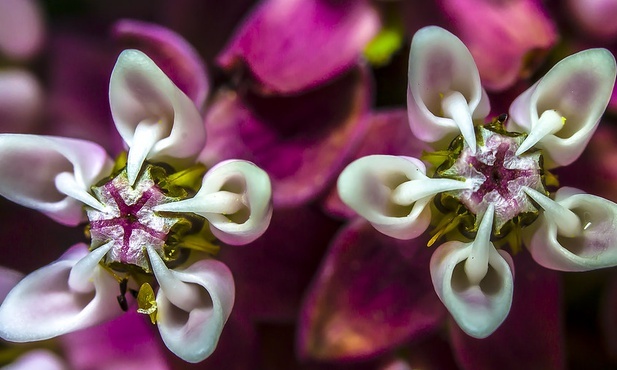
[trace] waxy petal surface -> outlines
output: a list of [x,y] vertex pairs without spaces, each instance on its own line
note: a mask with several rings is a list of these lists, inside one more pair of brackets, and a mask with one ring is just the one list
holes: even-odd
[[600,197],[583,193],[571,188],[560,188],[555,195],[555,202],[569,210],[573,211],[580,221],[580,226],[578,230],[567,230],[573,234],[565,236],[558,226],[559,216],[545,211],[534,224],[532,229],[526,233],[526,244],[534,259],[541,265],[548,268],[564,271],[585,271],[617,265],[617,204]]
[[350,68],[357,62],[364,47],[378,31],[380,21],[377,13],[366,0],[268,0],[260,3],[258,7],[236,33],[227,47],[218,57],[218,63],[227,69],[232,69],[245,62],[264,90],[279,93],[292,93],[308,89],[320,84]]
[[[94,143],[75,139],[45,136],[10,134],[0,135],[0,194],[14,202],[41,211],[58,222],[69,225],[76,225],[84,220],[83,204],[73,197],[82,195],[86,197],[90,186],[109,174],[113,164],[103,149]],[[56,181],[60,177],[64,178],[67,187],[59,190]],[[70,192],[69,197],[66,192]]]
[[59,260],[28,275],[10,292],[0,307],[0,337],[8,341],[23,342],[43,340],[95,325],[122,313],[116,299],[118,288],[116,280],[98,265],[87,274],[80,270],[79,276],[86,279],[77,281],[76,290],[69,280],[76,265],[90,257],[86,244],[77,244],[66,252]]
[[[442,28],[431,26],[422,29],[415,34],[412,43],[409,57],[407,106],[410,126],[415,136],[427,142],[448,141],[462,133],[470,146],[475,151],[475,136],[473,136],[473,120],[484,119],[489,112],[490,108],[487,96],[481,85],[480,76],[472,56],[464,44],[455,36]],[[470,140],[474,141],[472,146]]]
[[272,215],[272,191],[269,177],[265,172],[250,162],[239,160],[228,160],[220,163],[209,170],[204,177],[201,188],[193,198],[165,204],[157,207],[157,211],[186,212],[192,212],[204,217],[209,221],[211,229],[214,235],[225,243],[237,245],[249,243],[264,233],[268,226]]
[[206,68],[197,51],[185,40],[178,34],[169,29],[153,23],[149,23],[136,20],[125,19],[113,24],[113,36],[124,44],[128,44],[145,52],[163,71],[195,104],[199,109],[204,106],[209,90],[209,83]]
[[411,243],[389,238],[376,232],[364,220],[356,219],[341,231],[331,245],[326,258],[307,294],[300,316],[299,347],[300,354],[304,357],[322,360],[339,360],[365,358],[380,354],[409,340],[417,339],[436,329],[444,318],[445,310],[434,293],[429,279],[428,266],[430,251],[424,245],[424,239]]
[[451,21],[459,36],[475,59],[482,81],[483,86],[490,90],[503,90],[515,84],[517,80],[530,74],[539,62],[538,57],[547,52],[557,41],[556,27],[547,15],[539,0],[515,0],[505,1],[479,0],[439,0],[442,9]]
[[565,344],[563,340],[561,287],[559,274],[541,267],[524,251],[513,257],[516,268],[516,285],[509,315],[503,323],[490,337],[483,339],[476,339],[466,335],[454,322],[450,327],[450,339],[455,354],[461,367],[466,370],[519,369],[523,368],[534,369],[559,370],[565,368]]
[[399,239],[413,239],[425,231],[429,224],[431,216],[429,204],[434,195],[441,191],[460,189],[466,186],[464,182],[447,179],[430,179],[425,174],[426,170],[422,162],[415,158],[380,155],[374,155],[361,158],[351,163],[341,174],[338,180],[338,193],[343,202],[367,220],[379,231],[389,236]]
[[110,104],[113,118],[119,133],[130,148],[127,165],[127,171],[130,181],[134,182],[145,159],[163,161],[173,165],[186,164],[195,158],[205,145],[205,131],[199,111],[191,99],[179,89],[149,57],[137,50],[129,49],[121,53],[112,72],[109,90]]
[[492,230],[494,209],[491,205],[484,215],[475,240],[469,244],[456,241],[447,242],[436,249],[431,258],[430,266],[431,276],[436,292],[463,331],[474,338],[485,338],[492,334],[506,318],[511,306],[514,284],[514,270],[511,257],[504,251],[497,251],[490,241],[490,235]]
[[180,358],[193,363],[202,361],[214,351],[220,335],[233,307],[235,291],[233,278],[228,268],[221,262],[210,259],[201,260],[187,267],[174,270],[169,270],[157,253],[151,248],[147,248],[154,274],[160,285],[156,300],[158,309],[157,324],[163,340],[167,347]]
[[[512,104],[510,108],[511,119],[507,129],[532,134],[538,130],[544,132],[535,146],[543,150],[546,166],[550,168],[568,165],[578,158],[586,146],[595,130],[611,96],[615,81],[616,71],[615,59],[611,53],[604,49],[589,49],[570,56],[557,63],[543,78],[518,97]],[[552,129],[543,129],[543,125],[554,125]]]

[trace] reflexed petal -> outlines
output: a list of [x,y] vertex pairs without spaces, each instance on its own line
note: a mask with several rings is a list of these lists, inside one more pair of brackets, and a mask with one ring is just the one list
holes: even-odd
[[[547,52],[557,40],[556,27],[547,15],[539,0],[514,0],[504,1],[482,0],[439,0],[440,5],[457,31],[456,33],[469,49],[477,64],[483,84],[488,90],[503,90],[511,86],[520,78],[531,74],[540,61],[538,57]],[[477,31],[480,23],[483,32]]]
[[90,186],[109,174],[113,164],[101,147],[93,143],[75,139],[45,136],[10,134],[0,135],[0,194],[18,204],[41,211],[60,223],[71,225],[78,225],[85,218],[82,201],[97,208],[96,201],[88,192]]
[[[381,154],[410,156],[418,158],[422,155],[423,150],[429,150],[428,145],[418,139],[410,132],[406,109],[393,109],[388,110],[373,112],[369,119],[368,126],[368,131],[358,149],[355,153],[355,159],[374,154]],[[323,204],[327,212],[335,217],[350,218],[354,217],[356,213],[341,201],[335,186],[333,186]]]
[[183,164],[193,159],[203,149],[205,142],[205,129],[199,112],[194,104],[164,73],[148,56],[138,50],[125,50],[120,55],[112,73],[109,90],[111,110],[118,131],[130,149],[128,158],[127,171],[130,181],[134,182],[141,168],[143,161],[147,159],[164,161],[174,165]]
[[43,106],[43,93],[38,81],[31,73],[21,69],[12,68],[0,70],[0,132],[19,132],[26,133],[32,130]]
[[13,270],[4,267],[0,267],[0,305],[4,299],[11,289],[23,278],[23,274]]
[[156,208],[157,211],[180,212],[193,212],[206,218],[210,223],[212,231],[216,237],[226,243],[236,245],[249,243],[264,233],[268,226],[272,215],[271,197],[272,193],[269,177],[265,172],[250,162],[238,160],[229,160],[220,163],[208,171],[204,177],[201,188],[193,198],[161,205]]
[[373,155],[358,159],[350,164],[341,174],[338,181],[338,192],[342,201],[371,223],[378,230],[386,235],[400,239],[411,239],[416,237],[426,230],[430,221],[431,215],[429,204],[434,195],[440,192],[465,188],[468,186],[465,182],[448,179],[430,179],[425,174],[426,170],[423,163],[415,158],[380,155]]
[[[84,280],[76,291],[69,281],[69,277],[78,263],[91,256],[85,244],[78,244],[67,251],[59,260],[28,275],[10,292],[0,307],[0,337],[8,341],[23,342],[43,340],[95,325],[122,313],[116,299],[118,288],[116,280],[97,264],[88,276],[83,275]],[[89,290],[83,289],[87,286]]]
[[480,77],[474,61],[466,46],[455,36],[442,28],[431,26],[422,29],[416,33],[412,41],[409,59],[407,108],[412,132],[420,139],[429,142],[435,142],[443,139],[449,141],[460,133],[471,148],[475,151],[475,136],[473,132],[473,120],[485,118],[489,111],[489,101],[481,85]]
[[500,369],[507,370],[530,369],[555,370],[565,369],[565,351],[561,291],[561,276],[557,272],[546,269],[534,262],[528,253],[522,252],[514,256],[514,263],[517,267],[516,278],[516,285],[510,311],[505,321],[488,339],[478,339],[470,337],[454,324],[450,326],[450,342],[459,366],[465,370],[491,370]]
[[543,78],[518,97],[510,107],[511,118],[508,129],[512,131],[522,131],[530,134],[516,154],[520,154],[533,146],[543,149],[545,163],[549,168],[568,165],[580,156],[595,130],[611,96],[615,80],[616,71],[615,60],[611,53],[604,49],[589,49],[567,57],[554,66]]
[[199,108],[203,107],[209,91],[209,83],[205,66],[197,52],[190,44],[179,35],[167,28],[151,23],[127,19],[116,22],[113,29],[114,36],[121,41],[132,43],[137,49],[144,50],[164,72],[195,104]]
[[30,370],[34,369],[49,370],[67,370],[68,367],[57,355],[50,351],[41,349],[38,349],[29,351],[24,354],[8,365],[2,367],[2,370]]
[[[547,203],[539,205],[545,210],[535,222],[533,228],[525,234],[526,244],[534,259],[544,267],[564,271],[584,271],[617,265],[617,204],[600,197],[582,193],[571,188],[561,188],[555,195],[555,202],[546,197]],[[578,219],[578,224],[574,224],[567,216],[572,216]]]
[[209,259],[199,261],[184,269],[176,270],[169,270],[160,257],[152,248],[147,248],[154,274],[160,286],[156,301],[158,307],[157,324],[162,338],[168,348],[179,357],[189,362],[198,362],[203,360],[214,351],[223,327],[229,316],[234,302],[235,289],[232,275],[228,268],[221,262]]
[[431,275],[436,292],[463,331],[474,338],[484,338],[490,335],[498,328],[508,315],[512,301],[514,272],[511,257],[504,251],[497,251],[490,241],[490,235],[492,228],[492,207],[489,207],[491,216],[487,217],[488,209],[481,223],[475,242],[467,243],[452,241],[441,245],[433,254],[430,265]]
[[327,252],[327,256],[306,296],[300,315],[298,349],[303,357],[322,360],[340,360],[372,357],[396,347],[407,341],[420,339],[440,326],[445,315],[444,308],[433,291],[429,278],[428,265],[431,253],[425,246],[425,240],[409,242],[389,238],[377,232],[363,220],[357,219],[339,233]]
[[378,31],[379,25],[379,16],[367,0],[345,0],[341,1],[319,0],[270,0],[262,2],[238,31],[228,46],[218,57],[219,64],[228,69],[234,68],[240,63],[246,63],[259,82],[264,85],[264,89],[280,93],[292,93],[314,87],[339,74],[355,64],[365,46]]
[[39,50],[42,45],[44,36],[44,28],[42,14],[38,7],[37,1],[33,0],[2,0],[0,3],[0,53],[5,54],[11,58],[22,59],[30,57]]

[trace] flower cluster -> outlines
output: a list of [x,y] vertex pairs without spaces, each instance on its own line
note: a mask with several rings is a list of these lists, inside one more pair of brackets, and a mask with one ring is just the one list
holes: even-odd
[[208,168],[195,160],[204,148],[206,135],[203,119],[194,102],[176,86],[150,58],[138,50],[125,50],[120,55],[112,73],[109,90],[110,104],[116,128],[129,149],[112,161],[103,148],[92,142],[61,137],[15,134],[0,134],[0,194],[16,203],[42,212],[62,224],[74,226],[85,222],[90,245],[82,243],[73,246],[55,262],[28,275],[11,290],[0,307],[0,337],[8,341],[23,342],[47,339],[92,326],[117,316],[137,302],[137,312],[149,315],[152,323],[156,323],[164,342],[172,352],[188,362],[199,362],[212,353],[234,303],[234,282],[228,267],[213,258],[219,249],[217,240],[236,245],[249,243],[265,232],[271,217],[271,187],[268,175],[249,161],[227,160]]
[[589,141],[610,98],[616,75],[615,58],[605,49],[586,50],[566,58],[552,68],[545,76],[514,100],[508,113],[485,122],[490,110],[487,94],[481,86],[479,74],[471,54],[457,37],[439,27],[427,27],[417,32],[412,41],[409,60],[408,109],[409,124],[414,135],[438,149],[423,156],[430,168],[417,158],[374,154],[356,160],[343,171],[338,181],[338,191],[341,199],[382,233],[398,239],[413,239],[424,233],[432,223],[434,232],[428,246],[443,238],[448,240],[434,251],[430,263],[431,278],[436,292],[461,328],[472,337],[483,338],[493,333],[507,317],[511,305],[514,286],[514,265],[506,247],[516,254],[523,243],[537,262],[548,268],[565,271],[583,271],[617,265],[617,205],[605,199],[584,193],[574,188],[562,188],[551,194],[550,190],[559,184],[549,170],[570,164],[578,158]]

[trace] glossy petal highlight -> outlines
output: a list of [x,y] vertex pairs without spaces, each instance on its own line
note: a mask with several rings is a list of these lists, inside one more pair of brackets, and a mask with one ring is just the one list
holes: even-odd
[[490,240],[493,217],[493,210],[492,205],[483,218],[475,241],[468,243],[453,241],[441,245],[433,254],[430,265],[431,275],[436,292],[463,331],[474,338],[484,338],[492,334],[506,318],[509,312],[512,301],[514,277],[512,259],[505,251],[497,251]]
[[21,205],[41,211],[58,222],[69,225],[77,225],[85,218],[82,201],[96,208],[98,202],[88,193],[89,187],[110,173],[113,164],[103,149],[94,143],[75,139],[45,136],[10,134],[0,135],[0,194],[12,201]]
[[[617,204],[600,197],[583,193],[575,189],[569,188],[562,188],[557,191],[554,202],[545,196],[546,202],[540,203],[544,211],[533,227],[526,235],[526,244],[534,259],[544,267],[564,271],[585,271],[617,265]],[[580,221],[576,225],[566,217],[571,215]]]
[[80,276],[87,279],[74,287],[69,279],[78,263],[91,257],[85,244],[78,244],[67,251],[59,260],[28,275],[10,292],[0,307],[0,337],[6,340],[16,342],[27,342],[47,339],[98,324],[122,313],[116,300],[118,286],[116,281],[98,265],[87,274]]
[[236,245],[249,243],[264,233],[268,226],[272,215],[272,206],[271,201],[272,191],[269,177],[264,171],[250,162],[238,160],[228,160],[220,163],[208,171],[204,177],[201,188],[193,198],[161,205],[155,209],[159,211],[176,212],[193,212],[206,218],[210,223],[211,229],[215,236],[224,242]]
[[430,179],[425,174],[426,170],[422,162],[414,158],[382,155],[373,155],[358,159],[345,168],[338,179],[338,192],[342,201],[371,223],[378,230],[386,235],[400,239],[411,239],[416,237],[426,230],[430,221],[431,215],[429,204],[434,195],[439,192],[466,188],[468,185],[464,182],[447,179]]
[[428,142],[436,142],[442,140],[450,140],[459,134],[463,135],[470,148],[475,151],[475,135],[473,135],[473,120],[485,118],[489,111],[489,103],[485,92],[481,85],[479,73],[472,57],[465,45],[456,36],[441,28],[432,26],[423,28],[413,36],[409,58],[407,105],[410,125],[415,137]]
[[611,96],[615,80],[616,72],[615,57],[606,49],[589,49],[570,56],[557,63],[543,78],[518,97],[510,107],[511,120],[507,129],[517,131],[526,132],[530,135],[521,146],[520,153],[533,146],[543,149],[546,166],[550,168],[568,165],[578,158],[586,146],[595,130]]
[[214,351],[224,325],[230,314],[233,306],[235,292],[233,278],[228,268],[222,263],[211,259],[201,260],[184,269],[169,270],[160,257],[152,248],[147,248],[154,274],[160,285],[156,300],[158,307],[157,323],[161,336],[167,347],[179,357],[186,361],[195,363],[203,360]]
[[110,104],[113,118],[119,133],[130,148],[127,167],[130,183],[134,182],[146,159],[164,161],[176,166],[194,159],[203,148],[205,143],[205,129],[199,112],[191,99],[179,89],[149,57],[137,50],[130,49],[122,52],[112,72],[109,90]]

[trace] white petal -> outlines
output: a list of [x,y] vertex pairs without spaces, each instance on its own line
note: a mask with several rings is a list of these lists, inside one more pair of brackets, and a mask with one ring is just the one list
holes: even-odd
[[428,205],[435,194],[445,191],[467,188],[469,185],[461,181],[446,179],[430,179],[425,174],[425,168],[421,161],[414,158],[383,155],[371,155],[357,160],[348,165],[341,174],[338,180],[338,192],[343,202],[371,223],[377,230],[389,236],[400,239],[411,239],[416,237],[426,230],[430,221],[431,213]]
[[[430,266],[431,276],[437,294],[460,327],[469,335],[476,338],[485,338],[494,332],[507,317],[512,302],[514,271],[511,257],[504,251],[497,251],[490,241],[490,229],[492,229],[492,216],[489,223],[483,221],[484,231],[480,230],[475,241],[471,243],[465,243],[454,241],[443,244],[432,254]],[[485,234],[488,227],[488,235]]]
[[0,267],[0,305],[4,299],[11,289],[23,278],[23,274],[13,270],[4,267]]
[[97,265],[87,277],[88,281],[83,283],[90,286],[89,292],[81,287],[80,291],[74,291],[68,281],[74,267],[83,259],[89,256],[88,248],[83,244],[78,244],[70,249],[58,260],[26,276],[8,295],[0,307],[0,337],[6,340],[16,342],[25,342],[43,340],[98,324],[122,313],[116,299],[118,292],[118,283],[101,267]]
[[120,55],[112,73],[109,92],[112,115],[119,133],[130,148],[127,172],[131,175],[132,180],[137,176],[145,159],[164,161],[173,165],[183,164],[194,159],[203,148],[205,143],[205,127],[197,107],[164,73],[148,56],[137,50],[125,50]]
[[37,349],[29,351],[22,355],[10,364],[1,368],[1,370],[31,370],[35,369],[46,370],[68,370],[69,368],[57,355],[50,351],[42,349]]
[[[0,139],[0,194],[14,202],[41,211],[60,223],[71,225],[76,225],[83,221],[85,215],[82,202],[87,198],[93,199],[89,193],[90,186],[110,174],[113,164],[103,149],[96,144],[81,140],[57,137],[13,134],[1,134]],[[56,182],[58,175],[62,181]]]
[[484,119],[490,110],[488,98],[481,84],[479,73],[472,56],[464,44],[456,36],[441,28],[433,26],[423,28],[416,33],[411,44],[408,75],[409,79],[408,90],[408,112],[411,128],[416,137],[428,142],[435,142],[444,139],[449,141],[461,132],[471,149],[475,152],[475,136],[473,132],[473,120]]
[[208,259],[199,261],[184,269],[178,270],[169,270],[155,251],[148,249],[153,271],[160,285],[156,300],[158,309],[157,324],[163,340],[167,347],[179,357],[186,361],[195,363],[203,360],[213,352],[217,344],[224,325],[230,314],[234,303],[235,289],[232,275],[228,268],[221,262]]
[[[525,235],[526,243],[534,259],[541,265],[548,268],[564,271],[584,271],[617,265],[617,204],[600,197],[575,191],[571,188],[562,188],[555,195],[554,208],[540,204],[545,210],[535,223],[533,228]],[[564,220],[564,215],[574,214],[579,220],[577,225],[568,229],[567,225],[572,224],[568,219]],[[566,227],[562,226],[565,222]]]
[[[543,78],[518,97],[510,107],[511,120],[508,127],[510,131],[521,131],[530,133],[529,141],[537,141],[536,147],[543,149],[546,164],[549,168],[568,165],[579,157],[593,134],[611,96],[615,81],[616,71],[615,60],[612,54],[604,49],[589,49],[570,56],[557,63]],[[531,146],[524,143],[525,149]],[[555,111],[547,116],[546,112]]]
[[265,172],[251,162],[239,160],[228,160],[220,163],[209,170],[204,177],[201,188],[193,198],[161,205],[155,208],[156,211],[181,212],[193,212],[206,218],[210,223],[213,234],[225,243],[237,245],[249,243],[264,233],[268,226],[272,215],[271,195],[272,191],[269,177]]

